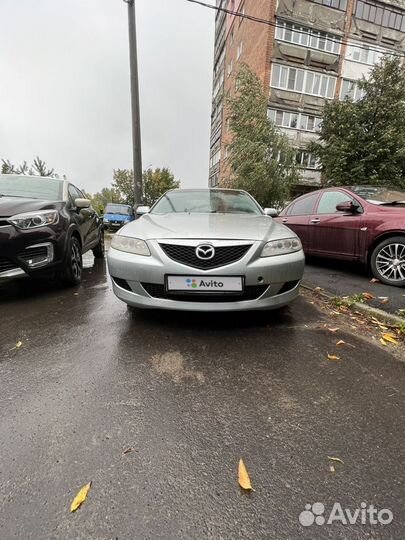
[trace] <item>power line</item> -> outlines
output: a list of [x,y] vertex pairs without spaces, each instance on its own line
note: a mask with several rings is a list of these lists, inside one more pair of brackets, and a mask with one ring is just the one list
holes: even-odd
[[[276,28],[283,28],[283,27],[272,21],[253,16],[248,14],[209,4],[200,0],[186,0],[187,2],[199,5],[203,7],[211,9],[218,12],[223,12],[227,14],[254,22],[267,25]],[[351,45],[347,38],[335,39],[328,37],[332,34],[325,32],[328,36],[326,39],[331,42],[341,45],[342,44]],[[368,51],[385,54],[382,50],[371,46],[365,46],[360,44],[356,44],[355,47]],[[401,53],[393,50],[389,50],[391,55],[403,58],[405,57],[405,53]],[[309,32],[294,29],[293,31],[298,34],[311,36]]]

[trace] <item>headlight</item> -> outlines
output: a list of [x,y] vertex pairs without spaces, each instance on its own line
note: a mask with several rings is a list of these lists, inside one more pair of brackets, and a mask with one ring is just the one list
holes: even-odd
[[41,227],[58,223],[59,219],[58,211],[54,210],[42,210],[44,211],[31,212],[19,214],[11,217],[7,221],[12,224],[16,227],[20,229],[31,229]]
[[104,216],[103,221],[104,223],[108,223],[109,222],[108,218],[105,218]]
[[302,245],[298,237],[290,238],[271,241],[267,243],[264,247],[262,252],[261,257],[267,257],[286,254],[296,252],[302,250]]
[[115,235],[112,240],[111,245],[112,248],[125,252],[146,256],[150,256],[150,252],[146,242],[140,239],[128,237],[123,235]]

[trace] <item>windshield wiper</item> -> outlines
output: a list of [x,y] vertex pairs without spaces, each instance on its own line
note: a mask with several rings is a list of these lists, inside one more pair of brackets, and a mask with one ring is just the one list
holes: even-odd
[[15,195],[5,194],[0,193],[0,197],[6,197],[21,198],[26,198],[23,196],[19,196]]
[[384,202],[380,204],[380,206],[391,205],[405,204],[405,199],[403,200],[398,200],[390,202]]

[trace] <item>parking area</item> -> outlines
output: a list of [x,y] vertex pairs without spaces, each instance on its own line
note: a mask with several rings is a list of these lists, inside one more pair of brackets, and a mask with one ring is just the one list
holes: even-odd
[[[404,365],[387,350],[383,350],[340,319],[338,323],[302,296],[282,313],[220,315],[155,312],[139,312],[132,316],[112,293],[105,262],[87,255],[83,284],[78,288],[62,289],[25,280],[0,287],[0,318],[2,325],[0,348],[0,458],[0,529],[2,538],[31,539],[154,539],[229,538],[274,540],[371,538],[400,539],[403,527],[405,441],[403,437],[405,388]],[[322,503],[328,513],[336,502],[355,511],[362,502],[392,511],[394,518],[387,526],[356,523],[303,526],[300,517],[307,504]],[[240,457],[246,462],[255,491],[249,494],[238,488],[237,467]],[[91,480],[92,485],[87,501],[76,514],[70,514],[69,505],[80,487]],[[339,361],[331,361],[327,356],[338,351]]]

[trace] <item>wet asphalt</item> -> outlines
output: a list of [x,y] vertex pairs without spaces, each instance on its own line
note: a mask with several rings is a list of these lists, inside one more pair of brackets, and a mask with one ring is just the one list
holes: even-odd
[[[24,280],[0,286],[0,539],[163,539],[401,539],[405,537],[404,508],[404,466],[405,456],[404,415],[405,381],[403,363],[372,343],[343,330],[332,333],[327,328],[336,325],[303,297],[281,313],[230,315],[142,312],[131,315],[112,293],[104,262],[87,257],[84,283],[76,289],[59,289],[51,285]],[[298,519],[306,504],[323,502],[327,517],[335,501],[354,511],[362,502],[393,511],[394,520],[388,525],[330,523],[303,527]],[[246,463],[255,492],[245,493],[237,485],[237,465],[241,456]],[[80,487],[92,480],[92,486],[86,502],[74,515],[69,512],[70,503]],[[339,348],[340,362],[327,360],[327,353],[336,353],[336,340],[343,339],[347,345]],[[328,456],[341,458],[332,473]]]
[[399,315],[403,317],[405,323],[405,288],[395,287],[372,281],[372,276],[367,270],[364,265],[343,261],[315,258],[310,257],[307,261],[304,278],[304,283],[311,287],[321,287],[327,293],[333,296],[349,296],[361,294],[366,292],[372,294],[374,298],[366,303],[371,306],[381,309],[389,313]]

